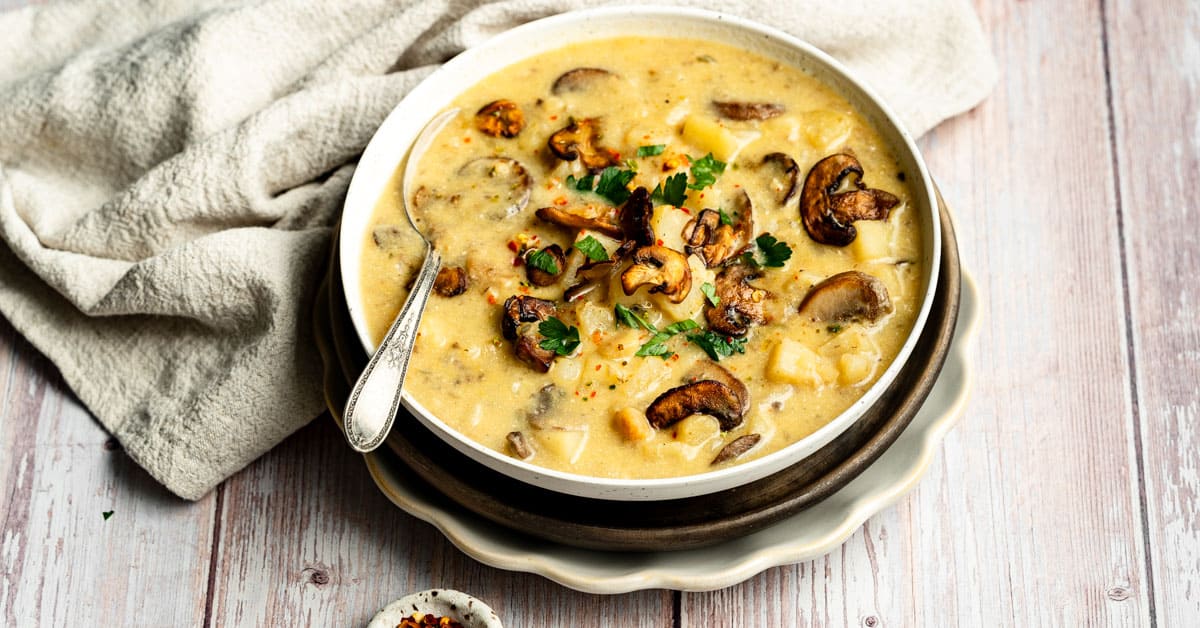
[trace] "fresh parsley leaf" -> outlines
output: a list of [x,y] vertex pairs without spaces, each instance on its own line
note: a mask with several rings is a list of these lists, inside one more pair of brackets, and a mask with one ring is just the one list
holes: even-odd
[[626,186],[634,179],[635,173],[629,170],[622,170],[611,165],[601,172],[594,191],[599,195],[606,198],[614,205],[620,205],[626,201],[631,193]]
[[575,247],[579,250],[592,261],[606,261],[610,259],[608,254],[605,248],[597,239],[589,235],[575,243]]
[[706,352],[711,359],[718,361],[723,357],[728,357],[736,353],[745,353],[745,339],[730,337],[708,330],[686,336],[688,341],[696,345]]
[[638,165],[635,159],[629,158],[624,161],[624,163],[627,169],[631,171],[636,173],[638,169]]
[[677,207],[681,207],[686,199],[687,175],[681,172],[668,177],[665,182],[660,182],[651,194],[652,202],[671,205]]
[[110,510],[111,511],[106,511],[102,512],[102,516],[104,520],[108,520],[114,513],[114,511]]
[[716,294],[715,286],[713,284],[705,282],[700,287],[701,291],[704,295],[709,303],[714,307],[719,305],[721,300]]
[[761,264],[757,260],[752,252],[743,253],[740,259],[742,263],[752,268],[760,268]]
[[762,265],[768,267],[782,267],[787,260],[790,259],[793,253],[792,249],[784,242],[779,241],[769,233],[765,233],[757,237],[755,241],[764,258]]
[[526,262],[529,266],[550,274],[558,274],[560,271],[556,259],[550,254],[543,250],[536,250],[526,256]]
[[720,223],[724,225],[728,225],[732,226],[733,222],[732,217],[722,209],[718,208],[718,211],[720,219]]
[[565,185],[570,188],[580,191],[591,191],[594,185],[595,177],[594,175],[589,174],[577,180],[573,175],[568,175],[565,181]]
[[642,346],[635,355],[643,357],[656,356],[667,359],[674,355],[667,347],[665,343],[672,337],[677,334],[697,329],[699,325],[691,320],[684,320],[673,324],[656,333],[653,337]]
[[635,328],[641,327],[648,331],[657,333],[657,329],[634,311],[621,304],[616,304],[614,310],[615,319],[618,325],[624,324],[626,327]]
[[701,190],[714,184],[718,175],[724,172],[726,164],[714,158],[711,152],[704,157],[697,159],[691,159],[691,172],[694,182],[686,187],[693,190]]
[[645,145],[638,148],[636,152],[637,157],[647,157],[661,155],[665,149],[665,144],[658,144],[656,145]]
[[546,338],[538,344],[542,349],[553,351],[561,356],[570,355],[580,344],[578,329],[574,326],[569,327],[556,317],[550,317],[539,324],[538,332]]

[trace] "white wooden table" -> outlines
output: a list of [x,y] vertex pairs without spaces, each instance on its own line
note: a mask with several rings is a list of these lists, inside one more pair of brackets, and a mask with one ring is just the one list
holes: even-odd
[[536,576],[498,571],[465,557],[428,525],[399,512],[384,499],[328,419],[318,420],[196,504],[176,500],[131,462],[64,387],[54,368],[0,319],[0,610],[0,626],[361,625],[383,603],[408,592],[438,586],[470,591],[491,604],[510,626],[703,626],[1198,625],[1200,607],[1200,248],[1197,184],[1200,163],[1200,3],[1190,0],[1067,0],[1052,2],[976,2],[1002,71],[1002,82],[984,105],[930,133],[920,142],[956,215],[964,259],[987,299],[976,357],[979,376],[970,406],[918,490],[870,520],[839,550],[811,562],[770,570],[737,587],[701,594],[654,591],[608,597],[576,593]]

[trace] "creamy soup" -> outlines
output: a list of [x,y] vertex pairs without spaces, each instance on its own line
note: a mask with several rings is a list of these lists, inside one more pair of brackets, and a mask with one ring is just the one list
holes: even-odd
[[[845,411],[882,375],[908,336],[921,304],[921,233],[910,190],[888,146],[845,99],[801,70],[725,45],[685,39],[625,38],[578,44],[514,64],[465,91],[454,104],[462,109],[421,159],[411,198],[414,216],[446,259],[426,312],[406,386],[415,399],[466,437],[512,456],[552,469],[613,478],[654,478],[698,473],[757,458],[802,439]],[[397,174],[374,212],[363,253],[362,290],[369,331],[378,342],[396,316],[419,262],[420,245],[403,217]]]

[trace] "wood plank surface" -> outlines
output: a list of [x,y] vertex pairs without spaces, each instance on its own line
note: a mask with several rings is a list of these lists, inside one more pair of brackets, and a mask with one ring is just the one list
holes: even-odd
[[176,499],[133,463],[64,388],[55,370],[0,317],[0,486],[6,487],[0,493],[0,626],[94,626],[102,619],[115,625],[144,626],[200,625],[203,620],[215,502],[211,497],[192,504]]
[[1130,320],[1133,358],[1137,366],[1135,417],[1142,428],[1138,460],[1144,472],[1150,562],[1154,575],[1154,603],[1161,626],[1195,626],[1200,617],[1200,287],[1195,276],[1200,268],[1200,204],[1194,190],[1200,164],[1200,3],[1184,0],[1149,3],[1124,0],[1109,3],[1106,22],[1111,63],[1111,92],[1131,307]]
[[211,626],[363,625],[385,603],[411,592],[435,587],[462,589],[486,601],[509,626],[558,628],[567,626],[656,628],[672,625],[673,601],[671,592],[652,591],[616,596],[598,596],[571,591],[538,576],[500,571],[475,562],[454,548],[434,527],[399,511],[375,487],[360,456],[350,451],[331,419],[323,417],[223,485],[223,507]]
[[719,592],[684,595],[683,626],[703,626],[707,617],[739,613],[770,626],[1139,625],[1149,620],[1136,475],[1129,462],[1133,442],[1117,219],[1112,176],[1100,3],[1076,1],[1047,3],[976,3],[1002,72],[1002,82],[983,106],[944,125],[920,142],[955,214],[966,267],[974,270],[985,297],[984,322],[978,344],[974,396],[965,417],[947,439],[941,456],[912,496],[874,518],[838,551],[806,564],[772,570],[743,585]]

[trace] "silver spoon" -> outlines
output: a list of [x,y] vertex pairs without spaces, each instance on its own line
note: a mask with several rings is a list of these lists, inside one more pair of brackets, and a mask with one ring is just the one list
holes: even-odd
[[418,328],[428,299],[441,266],[441,256],[427,237],[416,225],[409,208],[408,191],[421,157],[438,133],[461,109],[455,108],[439,114],[428,123],[411,147],[401,183],[401,200],[407,221],[424,242],[426,251],[425,258],[404,304],[391,327],[355,384],[344,412],[344,422],[347,439],[352,447],[359,452],[370,452],[380,446],[392,428],[399,408],[404,381],[415,343]]

